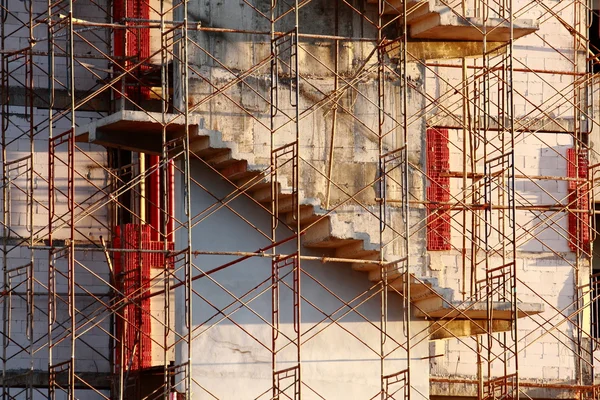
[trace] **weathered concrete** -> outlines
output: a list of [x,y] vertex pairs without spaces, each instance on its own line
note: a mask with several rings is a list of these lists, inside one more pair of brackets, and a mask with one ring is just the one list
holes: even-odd
[[[377,212],[378,189],[369,185],[376,177],[378,121],[373,101],[378,95],[372,43],[339,41],[339,97],[333,95],[334,44],[328,40],[301,39],[300,63],[303,77],[300,87],[302,110],[321,102],[322,107],[301,121],[301,156],[312,164],[302,166],[303,197],[318,206],[324,204],[328,151],[333,146],[333,181],[340,186],[332,189],[331,205],[337,205],[367,185],[357,198],[361,205],[349,204],[339,208],[326,232],[344,243],[345,255],[374,249],[353,247],[359,242],[375,244],[380,225],[367,211]],[[190,78],[192,116],[206,119],[206,137],[218,136],[224,149],[235,145],[236,155],[254,165],[266,165],[270,159],[269,103],[270,73],[267,63],[236,84],[239,75],[270,55],[269,38],[241,35],[194,32],[189,35],[200,45],[189,52],[194,70]],[[568,135],[551,135],[547,133],[574,131],[573,106],[566,101],[557,106],[552,99],[570,92],[573,82],[571,58],[582,66],[586,55],[570,51],[574,39],[561,24],[549,20],[536,37],[524,37],[515,43],[515,59],[525,68],[558,70],[568,74],[546,74],[515,72],[512,89],[515,96],[516,131],[528,133],[517,137],[517,168],[526,174],[565,175],[564,151],[573,144]],[[394,72],[384,78],[386,109],[384,151],[402,146],[402,111],[418,118],[409,121],[409,158],[415,167],[410,173],[410,191],[413,199],[423,200],[428,181],[415,169],[424,166],[424,126],[462,128],[462,116],[456,108],[462,89],[460,68],[409,66],[408,110],[401,110],[403,101],[397,64],[388,64]],[[269,385],[269,353],[228,321],[203,325],[211,328],[196,337],[192,354],[199,380],[224,391],[224,397],[246,398],[245,389]],[[535,235],[519,231],[518,275],[536,291],[519,286],[519,299],[534,303],[542,298],[570,315],[576,289],[586,283],[574,279],[571,266],[574,261],[565,241],[566,218],[561,216],[535,228]],[[305,354],[307,381],[330,395],[326,398],[368,398],[379,386],[377,367],[373,355],[336,324],[310,341]],[[519,321],[519,336],[523,338],[520,376],[547,381],[569,380],[586,371],[577,371],[575,350],[560,343],[552,334],[573,338],[565,323],[548,333],[536,320]],[[267,240],[225,211],[193,231],[196,248],[254,251]],[[424,229],[418,225],[411,240],[411,267],[423,275],[439,277],[440,284],[458,291],[464,286],[461,253],[454,251],[435,253],[443,262],[425,251]],[[190,19],[214,27],[268,30],[267,21],[241,2],[225,6],[220,1],[190,2]],[[257,283],[258,276],[268,276],[269,266],[264,260],[220,274],[216,280],[196,284],[199,293],[222,305],[235,300],[216,283],[237,294]],[[307,262],[306,271],[317,275],[340,295],[349,296],[369,288],[372,277],[335,263]],[[133,125],[96,130],[92,137],[99,143],[137,150],[160,151],[147,139],[160,133],[153,125]],[[473,376],[473,350],[454,340],[445,340],[446,351],[432,363],[433,374]],[[546,203],[567,195],[565,180],[537,185],[525,178],[515,182],[519,200]],[[334,34],[331,19],[334,2],[317,1],[301,10],[302,23],[307,32]],[[478,42],[462,43],[457,47],[423,42],[410,42],[418,60],[476,54]],[[373,37],[373,29],[349,8],[341,7],[339,35]],[[271,329],[243,308],[232,314],[267,345]],[[239,209],[267,230],[270,217],[249,199],[239,199]],[[10,210],[14,211],[11,227],[25,234],[25,200],[15,191]],[[366,321],[348,319],[339,322],[376,346],[379,332],[372,333]],[[415,353],[416,384],[423,393],[427,392],[425,352],[421,347]],[[282,66],[280,73],[280,111],[292,114],[288,74]],[[322,306],[334,310],[338,304],[307,278],[306,295],[323,300]],[[25,110],[12,108],[10,136],[29,127]],[[36,143],[36,173],[47,176],[47,142]],[[462,169],[461,138],[452,131],[451,170]],[[206,168],[195,166],[198,179],[219,193],[222,183]],[[294,133],[285,126],[288,120],[279,114],[275,143],[288,143]],[[196,297],[193,322],[199,328],[212,306]],[[28,140],[17,139],[9,145],[9,157],[13,160],[29,152]],[[91,161],[79,160],[78,170],[87,171],[100,187],[105,179]],[[489,121],[473,120],[472,130],[487,125],[490,133],[499,127],[492,101]],[[392,331],[400,325],[401,298],[392,294]],[[92,239],[109,232],[87,221],[78,225]],[[481,22],[462,20],[451,26],[466,28],[456,31],[473,41],[472,29],[464,24],[481,27]],[[524,226],[536,225],[543,216],[524,212],[517,217]],[[214,201],[196,187],[194,210]],[[230,258],[201,257],[195,265],[202,269]],[[305,326],[324,316],[305,304]],[[200,105],[215,90],[204,79],[221,87],[232,84],[229,90]],[[378,306],[374,300],[364,307],[371,321],[378,321]],[[47,260],[36,256],[37,276],[47,276]],[[422,221],[426,211],[417,205],[410,210],[411,221]],[[458,216],[453,222],[453,245],[457,245],[462,227]],[[47,188],[43,180],[36,182],[36,199],[46,198]],[[77,79],[77,91],[95,86],[96,79]],[[48,217],[42,202],[36,213],[37,224],[43,226]],[[392,358],[387,366],[391,372],[405,366],[405,360]],[[338,122],[336,137],[332,137],[331,114],[336,106]],[[255,303],[263,316],[270,306],[263,296]],[[27,262],[28,249],[23,247],[24,254],[8,256],[16,263]],[[399,211],[390,206],[389,220],[401,222]],[[9,38],[8,48],[20,48],[19,35]],[[321,257],[332,249],[312,248],[309,253]],[[77,2],[78,13],[90,13],[89,4]],[[25,102],[19,91],[14,88],[13,105]],[[47,118],[48,110],[38,110],[34,124]],[[491,75],[491,98],[496,97],[497,78]],[[41,73],[35,84],[44,89],[48,79]],[[62,133],[71,127],[62,120],[54,130]],[[94,359],[80,358],[91,371],[96,367]],[[23,324],[15,324],[14,336],[23,335]],[[285,18],[277,28],[290,29],[290,18]],[[454,383],[457,393],[471,393],[459,383]],[[56,72],[57,80],[66,79],[66,68]],[[427,330],[427,324],[415,321],[413,328]],[[391,245],[389,255],[405,255]],[[390,194],[399,196],[398,189],[390,182]],[[186,360],[188,355],[179,348],[178,360]],[[563,50],[563,55],[548,48],[546,43]],[[584,262],[579,273],[585,276],[589,269]],[[66,100],[61,95],[56,106],[64,107]],[[85,118],[78,114],[77,124],[85,126]],[[181,122],[174,121],[173,130],[182,130]],[[43,370],[43,353],[35,361]],[[143,134],[132,135],[133,129],[144,128]],[[506,25],[497,32],[505,40]],[[289,332],[289,314],[282,318]],[[220,67],[209,54],[232,70]],[[373,17],[374,6],[368,6],[367,15]],[[104,150],[96,148],[100,164]],[[179,311],[187,304],[178,297]],[[179,319],[176,329],[182,330],[185,324]],[[256,4],[264,11],[268,1]],[[96,218],[108,218],[108,214],[96,213]],[[544,11],[532,9],[534,18]],[[462,189],[454,182],[453,194]],[[284,363],[291,355],[282,354]],[[109,105],[97,104],[103,111]],[[534,332],[533,341],[525,336]],[[469,92],[472,102],[478,98]]]
[[[431,379],[430,393],[431,399],[443,400],[464,399],[477,399],[477,386],[476,381],[458,378],[452,378],[436,377]],[[574,384],[562,384],[558,383],[554,385],[550,383],[524,381],[520,383],[520,390],[529,398],[541,400],[550,399],[564,399],[575,400],[580,399],[581,388]]]
[[488,320],[464,320],[455,319],[457,320],[447,321],[442,320],[437,322],[432,322],[429,328],[430,336],[430,340],[449,339],[478,335],[487,334],[488,330],[492,332],[501,332],[510,331],[512,328],[512,321],[502,320],[493,320],[490,328],[488,328]]
[[[48,388],[49,374],[47,370],[33,370],[21,369],[19,370],[8,370],[4,378],[0,375],[0,385],[6,385],[15,388],[23,388],[29,386],[36,388]],[[113,378],[110,373],[104,372],[77,371],[76,374],[78,378],[73,386],[77,389],[89,389],[91,386],[99,390],[110,390]],[[65,374],[60,374],[56,377],[58,384],[66,386],[67,384],[68,376]]]
[[[464,319],[468,318],[478,320],[487,319],[488,307],[486,301],[469,301],[463,302],[455,300],[450,302],[440,298],[433,298],[418,303],[418,308],[416,312],[416,317],[445,318],[455,318]],[[494,302],[492,312],[493,318],[500,320],[511,320],[513,312],[512,308],[514,304],[506,302]],[[545,309],[542,303],[517,303],[517,318],[522,318],[542,313]]]
[[[271,275],[271,264],[268,258],[254,257],[203,279],[194,282],[193,315],[194,338],[191,352],[194,380],[220,398],[242,398],[254,397],[271,387],[271,328],[268,323],[271,319],[271,292],[259,283]],[[325,295],[321,284],[341,298],[350,299],[372,286],[363,273],[353,271],[348,264],[331,263],[323,264],[319,261],[302,261],[301,291],[303,296],[301,330],[305,338],[302,348],[302,380],[324,398],[369,398],[379,392],[380,382],[379,358],[368,347],[378,348],[379,332],[372,324],[379,325],[380,311],[379,295],[367,301],[359,308],[366,321],[353,312],[331,325],[320,322],[324,316],[323,312],[333,312],[341,303],[334,297]],[[266,238],[230,211],[223,209],[213,214],[205,221],[195,226],[192,232],[195,249],[253,251],[270,243]],[[239,198],[229,205],[244,214],[260,230],[269,230],[270,215],[248,199]],[[199,163],[194,163],[193,178],[200,181],[214,195],[223,196],[233,188]],[[402,302],[398,295],[391,295],[387,329],[394,341],[403,341]],[[280,330],[292,336],[292,321],[291,294],[288,287],[282,286],[280,294]],[[229,312],[231,317],[224,319],[217,314],[211,319],[215,311],[209,304],[224,306],[232,300],[232,296],[240,297],[257,285],[261,289],[243,298],[247,305],[240,308],[236,304]],[[192,186],[192,213],[196,214],[214,202],[214,198],[198,187]],[[194,257],[194,263],[200,270],[208,270],[233,258],[225,256],[200,256]],[[413,349],[411,364],[417,370],[426,370],[427,339]],[[386,369],[390,373],[402,370],[407,363],[402,353],[398,348],[387,358]],[[289,346],[278,354],[278,369],[294,366],[295,346]],[[428,384],[427,373],[413,377],[412,388],[427,396]],[[417,332],[422,331],[426,336],[428,322],[413,320],[411,324]],[[176,363],[186,360],[188,356],[183,345],[178,347]],[[281,253],[293,253],[295,246],[291,243],[278,247]],[[183,293],[178,291],[176,299],[178,310],[184,310]],[[183,313],[178,311],[176,328],[181,334]],[[284,226],[277,231],[282,238],[290,234]],[[202,398],[204,391],[196,386],[193,391]],[[280,337],[278,347],[289,342]],[[184,234],[182,230],[177,239],[180,244]],[[239,329],[235,324],[240,324],[246,332]],[[310,392],[306,392],[307,398],[312,398]]]
[[[425,40],[412,39],[407,41],[407,50],[410,58],[410,62],[425,60],[435,60],[456,59],[461,57],[472,58],[482,57],[483,49],[480,41],[468,41]],[[491,42],[487,44],[488,54],[498,55],[506,52],[506,43],[502,42]],[[395,42],[386,48],[389,57],[394,61],[398,60],[401,56],[403,50],[398,42]]]
[[[510,24],[506,19],[494,18],[488,19],[484,25],[482,18],[468,17],[464,18],[457,15],[452,11],[446,9],[440,12],[436,10],[421,18],[417,22],[410,25],[410,34],[412,38],[439,40],[478,41],[483,41],[484,37],[492,42],[507,42],[510,38]],[[515,39],[528,35],[538,30],[538,26],[537,21],[531,20],[516,20],[514,23],[513,34]],[[489,33],[482,33],[487,30]]]

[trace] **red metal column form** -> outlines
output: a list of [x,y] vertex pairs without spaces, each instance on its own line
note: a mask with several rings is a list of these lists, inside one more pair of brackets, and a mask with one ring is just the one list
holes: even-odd
[[[139,28],[139,26],[148,25],[145,21],[149,20],[150,13],[149,0],[115,0],[113,3],[113,20],[118,23],[121,22],[129,28],[115,30],[114,45],[114,55],[117,60],[121,60],[120,65],[124,69],[116,72],[121,74],[124,70],[128,70],[141,61],[149,59],[150,53],[150,28]],[[139,78],[144,72],[148,71],[149,67],[146,63],[130,73]],[[121,91],[125,90],[127,97],[131,98],[136,92],[134,85],[126,85],[126,88],[118,87]],[[150,91],[148,87],[141,87],[140,92],[143,98],[148,98]],[[137,82],[133,77],[127,76],[125,80],[128,82]],[[119,98],[120,94],[116,92],[116,97]]]
[[427,155],[427,173],[429,181],[429,185],[427,189],[427,250],[451,250],[450,212],[448,203],[450,199],[449,176],[449,142],[448,129],[428,128],[426,136]]
[[173,160],[169,160],[168,165],[167,185],[168,191],[168,199],[167,197],[168,205],[168,212],[166,224],[166,233],[167,241],[174,244],[174,240],[175,202],[175,185],[174,178],[175,170]]
[[588,160],[586,152],[582,150],[578,152],[573,148],[567,149],[567,176],[571,178],[578,178],[578,180],[572,180],[568,182],[568,188],[569,194],[568,198],[569,208],[575,211],[569,211],[568,216],[569,246],[572,251],[579,249],[586,253],[590,251],[590,238],[589,203],[588,182]]
[[149,156],[150,160],[148,168],[152,171],[149,177],[150,182],[148,194],[148,207],[149,221],[151,228],[151,240],[157,241],[160,240],[160,234],[162,231],[161,226],[161,199],[160,201],[161,186],[159,168],[159,156]]
[[[144,252],[151,249],[150,232],[150,225],[125,224],[122,228],[116,227],[113,243],[114,248],[121,248],[127,251],[115,254],[115,271],[118,278],[118,289],[126,296],[123,300],[124,305],[121,316],[117,322],[117,336],[119,340],[116,353],[117,364],[133,371],[151,366],[152,345],[151,336],[151,314],[149,292],[151,283],[150,279],[151,253]],[[123,353],[123,361],[119,358]]]

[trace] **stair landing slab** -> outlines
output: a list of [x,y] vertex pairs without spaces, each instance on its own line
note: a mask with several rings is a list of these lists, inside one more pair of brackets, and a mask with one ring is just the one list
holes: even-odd
[[80,142],[87,142],[105,146],[121,148],[126,150],[142,152],[153,154],[160,154],[163,128],[166,132],[168,140],[181,135],[185,131],[186,123],[191,128],[195,128],[201,123],[201,117],[192,115],[185,119],[183,115],[177,114],[164,114],[160,113],[128,110],[121,110],[107,116],[78,129],[76,133],[76,140]]
[[[426,18],[423,18],[410,26],[410,36],[413,38],[434,40],[457,41],[472,41],[481,42],[485,38],[487,42],[508,42],[510,39],[510,23],[504,19],[496,18],[490,18],[485,21],[483,19],[474,17],[460,17],[456,15],[446,15],[435,12],[431,12]],[[537,31],[539,28],[537,21],[528,19],[518,19],[513,22],[513,39],[517,39]],[[452,12],[446,10],[446,14]]]
[[[434,319],[460,319],[483,320],[488,319],[488,303],[484,301],[479,301],[475,302],[471,301],[462,302],[458,301],[444,301],[441,299],[431,299],[420,303],[415,311],[415,317]],[[493,320],[512,320],[513,308],[513,304],[509,302],[504,302],[494,301],[492,305],[491,315]],[[544,305],[540,303],[531,303],[519,302],[517,305],[517,318],[522,318],[542,313],[544,310]]]

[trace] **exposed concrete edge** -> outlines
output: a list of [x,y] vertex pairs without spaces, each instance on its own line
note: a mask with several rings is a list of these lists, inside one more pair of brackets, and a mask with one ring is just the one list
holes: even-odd
[[[579,394],[586,390],[587,386],[579,386],[568,383],[556,382],[532,382],[522,381],[519,384],[522,391],[528,396],[535,399],[579,399]],[[475,379],[460,379],[434,376],[430,378],[430,396],[461,397],[473,397],[477,398],[477,383]]]
[[[457,320],[447,321],[442,320],[440,321],[432,321],[429,328],[430,336],[430,340],[450,339],[451,338],[471,336],[487,333],[483,327],[488,321]],[[494,320],[492,323],[492,332],[502,332],[509,331],[512,327],[512,321],[500,320]]]
[[[7,95],[3,100],[10,106],[29,106],[31,100],[33,103],[33,107],[41,109],[48,109],[50,102],[50,92],[48,88],[38,87],[31,89],[21,87],[9,86]],[[110,91],[105,91],[95,95],[94,97],[78,107],[77,111],[105,112],[109,112],[111,103],[110,96]],[[71,108],[71,97],[69,91],[54,89],[54,98],[53,109],[60,110],[65,110]],[[77,99],[82,99],[88,96],[89,92],[85,90],[77,90],[75,95]]]
[[348,221],[340,219],[340,216],[337,212],[329,213],[331,228],[331,235],[343,239],[358,239],[364,241],[364,250],[374,250],[379,249],[377,245],[371,242],[371,238],[368,233],[356,229],[353,221]]
[[[410,57],[409,62],[416,62],[422,60],[438,60],[466,58],[478,58],[483,57],[483,54],[481,42],[473,41],[451,41],[416,39],[411,39],[408,42],[408,52]],[[488,55],[497,55],[506,53],[506,42],[490,42],[488,45]],[[400,58],[400,45],[396,43],[388,51],[389,57],[393,60]]]
[[[531,132],[560,133],[569,134],[574,131],[574,118],[533,118],[521,119],[517,118],[515,125],[515,132]],[[439,128],[460,129],[464,127],[457,122],[462,120],[462,116],[456,115],[438,116],[433,114],[427,118],[429,126],[434,126]],[[490,118],[488,122],[488,130],[498,130],[500,126],[496,118]],[[479,121],[479,126],[484,126],[485,119],[482,116]]]
[[[102,128],[121,121],[148,123],[155,123],[162,126],[164,117],[164,124],[173,125],[178,125],[183,126],[186,121],[184,115],[178,114],[163,114],[159,112],[152,112],[128,110],[119,110],[105,117],[96,120],[87,125],[81,127],[76,130],[76,136],[82,135],[88,133],[92,138],[96,130],[101,130]],[[202,118],[198,115],[192,114],[188,116],[188,125],[199,125],[202,129]]]
[[[487,302],[483,301],[450,301],[439,298],[431,298],[419,302],[419,308],[415,311],[414,315],[421,318],[444,319],[454,318],[459,319],[482,320],[486,319],[488,308]],[[532,315],[541,314],[544,310],[544,304],[540,303],[519,302],[517,310],[517,318],[524,318]],[[494,301],[493,306],[494,320],[512,320],[512,312],[513,304],[509,302],[502,302]]]
[[[21,369],[17,370],[7,370],[4,378],[0,377],[0,385],[15,388],[23,388],[29,385],[38,388],[47,388],[49,385],[49,372],[46,370],[32,370]],[[80,389],[90,389],[90,386],[99,390],[109,390],[111,387],[111,373],[93,372],[82,372],[76,372],[77,378],[75,384],[75,388]],[[67,377],[62,378],[60,373],[57,378],[58,382],[66,382]]]

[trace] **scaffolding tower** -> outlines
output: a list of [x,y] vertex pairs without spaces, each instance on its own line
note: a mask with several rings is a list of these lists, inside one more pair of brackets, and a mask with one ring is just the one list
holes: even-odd
[[[599,152],[590,146],[590,135],[598,127],[597,55],[589,36],[597,15],[590,2],[579,0],[413,1],[367,0],[238,1],[263,29],[217,26],[193,18],[188,0],[24,0],[2,0],[0,7],[2,151],[2,398],[194,398],[194,392],[220,399],[218,392],[194,372],[193,342],[224,321],[232,324],[271,355],[272,384],[257,399],[325,398],[303,376],[303,347],[331,326],[343,331],[376,357],[380,374],[374,399],[404,399],[425,397],[414,384],[414,349],[431,339],[451,339],[476,357],[474,380],[431,375],[431,382],[472,385],[479,399],[532,398],[536,384],[520,378],[519,359],[537,342],[551,336],[561,350],[576,360],[578,374],[560,385],[587,399],[599,398],[594,379],[599,326],[597,319],[598,279],[592,269]],[[532,241],[571,267],[572,302],[558,305],[520,274],[518,249]],[[193,229],[221,210],[228,210],[270,243],[253,251],[198,248],[193,239]],[[226,108],[268,135],[268,164],[257,167],[206,125],[203,116]],[[345,122],[373,144],[375,177],[349,189],[335,169],[345,147],[336,136]],[[369,275],[370,287],[347,296],[302,265],[313,261],[343,264]],[[424,263],[426,250],[455,253],[458,282],[453,300],[437,290]],[[256,258],[268,258],[272,267],[257,285],[239,293],[220,282],[219,273]],[[529,148],[543,146],[567,168],[563,175],[530,173],[515,161]],[[203,39],[221,35],[256,44],[256,56],[248,63],[231,63]],[[376,224],[378,237],[343,237],[332,234],[332,218],[345,207],[354,207],[359,223]],[[520,37],[532,38],[565,67],[539,66],[514,48]],[[323,162],[316,163],[304,134],[317,114],[327,122],[328,141],[319,144]],[[201,166],[228,184],[228,193],[215,193],[192,173]],[[304,200],[312,188],[308,175],[326,183],[325,201],[320,209]],[[271,332],[268,338],[237,323],[235,315],[241,308]],[[268,228],[234,206],[242,198],[271,217]],[[193,285],[207,280],[232,301],[217,305]],[[569,33],[570,43],[557,45],[539,31],[547,23]],[[330,25],[320,30],[308,29],[307,15],[326,9]],[[368,325],[374,340],[365,340],[343,321],[349,315]],[[302,291],[307,282],[338,301],[338,307],[324,306],[314,291]],[[198,212],[193,206],[195,190],[207,192],[215,201]],[[516,85],[529,79],[538,83],[545,95],[536,98]],[[361,306],[377,300],[381,312],[377,321],[364,315]],[[345,65],[349,43],[362,55],[358,65]],[[199,257],[228,256],[232,261],[209,265],[195,261]],[[320,86],[308,64],[332,79],[332,87]],[[269,314],[255,308],[255,298],[269,296]],[[568,241],[571,253],[555,250],[553,236]],[[548,185],[567,185],[569,194],[559,199]],[[561,148],[546,142],[548,133],[566,138]],[[211,310],[204,320],[193,319],[195,305]],[[541,199],[524,195],[523,184],[545,194]],[[346,29],[341,18],[351,18],[363,34]],[[302,319],[305,307],[321,315],[317,321]],[[333,57],[321,57],[315,42],[332,51]],[[425,148],[420,158],[413,155],[422,142]],[[392,314],[402,326],[390,328]],[[448,162],[454,153],[461,154],[457,163]],[[201,66],[219,68],[220,76]]]

